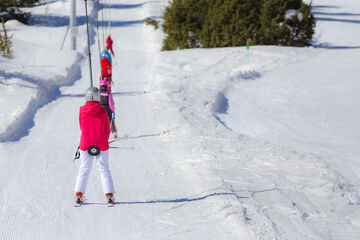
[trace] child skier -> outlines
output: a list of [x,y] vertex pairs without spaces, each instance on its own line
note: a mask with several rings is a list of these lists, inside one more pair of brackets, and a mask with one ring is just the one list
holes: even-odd
[[110,50],[112,55],[115,57],[114,54],[112,47],[113,43],[113,41],[110,36],[110,34],[109,34],[106,40],[107,46],[106,44],[106,48],[109,52],[109,48]]
[[107,112],[111,127],[111,132],[113,136],[113,138],[117,138],[117,130],[115,124],[115,105],[113,99],[109,82],[108,82],[106,77],[105,76],[101,83],[100,90],[100,103],[101,105],[106,111]]
[[106,56],[106,55],[102,57],[101,58],[101,74],[103,78],[106,77],[108,78],[111,83],[112,71],[112,67],[111,63]]
[[111,55],[107,50],[103,50],[100,54],[100,59],[103,58],[107,58],[107,59],[110,63],[112,66],[112,59]]
[[99,90],[95,87],[91,87],[87,89],[85,96],[86,104],[80,108],[79,121],[81,131],[80,150],[80,156],[81,162],[79,172],[74,189],[76,193],[76,200],[73,206],[80,206],[83,201],[83,195],[85,192],[92,165],[93,159],[96,158],[97,163],[101,177],[103,190],[107,198],[108,206],[113,206],[114,202],[114,189],[113,182],[108,163],[108,153],[109,145],[108,141],[110,130],[109,118],[106,112],[101,106],[99,102],[100,98]]

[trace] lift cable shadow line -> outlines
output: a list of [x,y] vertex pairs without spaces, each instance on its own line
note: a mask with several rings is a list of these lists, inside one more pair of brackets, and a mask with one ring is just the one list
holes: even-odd
[[[184,198],[164,199],[159,199],[140,201],[117,201],[116,200],[115,205],[132,205],[153,204],[159,204],[178,203],[184,203],[200,201],[205,200],[205,199],[217,196],[228,196],[235,197],[238,199],[243,199],[250,198],[247,196],[240,196],[235,193],[229,192],[216,192],[214,193],[208,194],[203,196],[191,198]],[[104,203],[85,202],[84,205],[104,205]]]

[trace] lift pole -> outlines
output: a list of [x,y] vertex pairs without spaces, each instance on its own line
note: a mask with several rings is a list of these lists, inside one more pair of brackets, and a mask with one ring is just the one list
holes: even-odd
[[71,0],[70,7],[70,23],[71,41],[71,48],[72,50],[76,50],[76,38],[78,31],[76,20],[76,0]]

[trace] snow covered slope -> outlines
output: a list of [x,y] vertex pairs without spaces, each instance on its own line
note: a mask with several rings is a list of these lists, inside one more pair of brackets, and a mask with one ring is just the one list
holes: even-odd
[[[97,168],[93,169],[86,194],[87,204],[79,208],[72,207],[74,185],[79,163],[72,162],[80,134],[78,127],[78,109],[84,103],[83,94],[89,84],[89,67],[86,55],[86,30],[83,3],[78,1],[79,30],[78,52],[70,52],[68,39],[61,51],[61,44],[66,31],[66,15],[69,9],[69,1],[46,0],[30,11],[34,13],[32,24],[26,27],[14,21],[7,22],[8,31],[14,34],[15,60],[0,59],[0,239],[292,239],[356,239],[360,233],[360,218],[359,165],[358,158],[360,107],[358,74],[359,46],[356,40],[359,34],[360,4],[354,0],[341,1],[313,0],[314,14],[318,18],[314,48],[288,48],[272,46],[252,46],[249,53],[244,48],[206,49],[160,52],[162,33],[144,24],[146,17],[160,18],[168,0],[151,1],[111,0],[102,1],[98,14],[104,17],[97,35],[95,24],[90,27],[95,85],[99,75],[97,37],[102,42],[103,33],[111,32],[116,56],[113,68],[116,121],[121,138],[110,145],[110,162],[116,193],[116,206],[112,209],[106,208]],[[97,11],[93,2],[89,1],[90,19],[92,23]],[[103,28],[110,20],[112,29]]]

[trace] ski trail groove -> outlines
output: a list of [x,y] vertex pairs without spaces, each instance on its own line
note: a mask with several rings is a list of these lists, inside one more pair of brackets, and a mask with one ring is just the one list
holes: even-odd
[[29,81],[35,84],[37,89],[36,96],[32,99],[30,101],[25,108],[1,134],[0,132],[0,142],[14,142],[19,140],[23,137],[28,135],[31,128],[35,125],[34,121],[35,115],[39,109],[45,106],[49,103],[58,99],[61,95],[60,88],[66,86],[70,86],[74,84],[76,80],[81,79],[81,63],[84,59],[84,55],[78,54],[76,61],[72,66],[67,69],[67,74],[64,76],[55,76],[53,80],[39,80],[37,81],[33,78],[29,76],[25,76],[19,73],[14,73],[8,76],[15,76],[24,80]]

